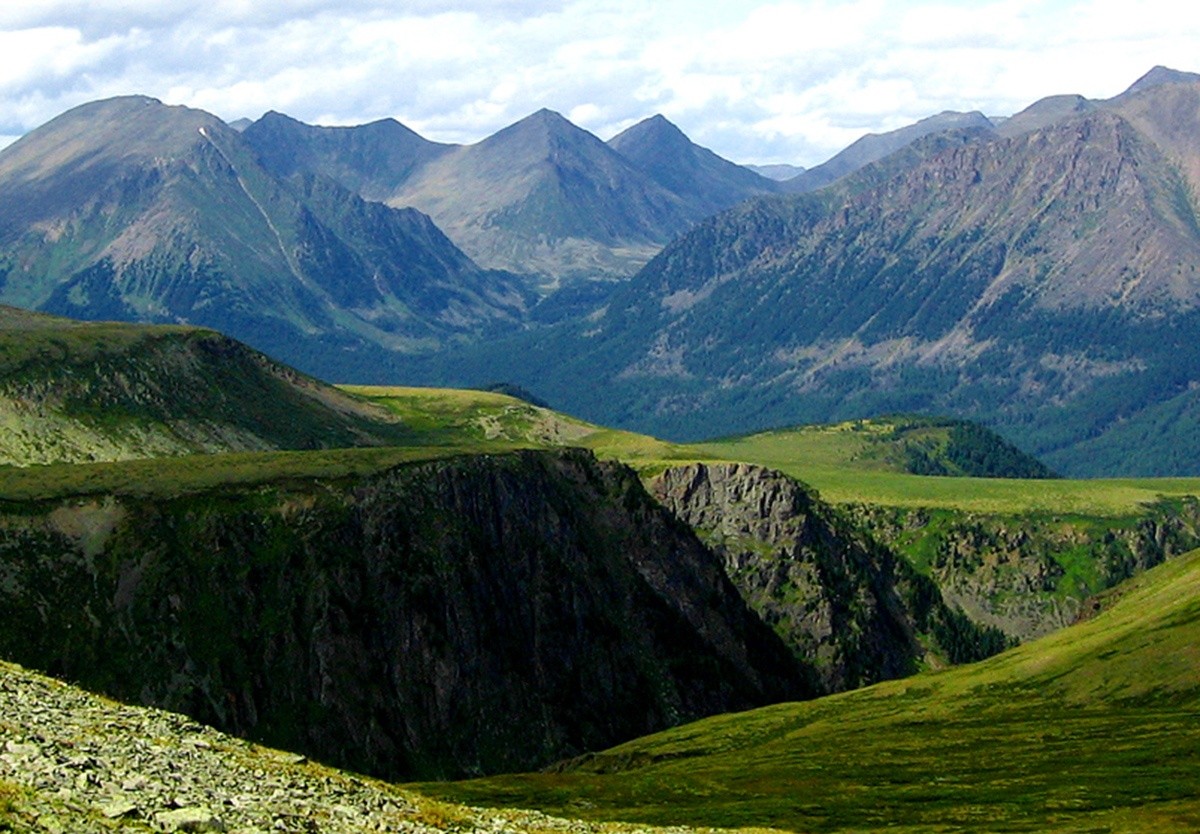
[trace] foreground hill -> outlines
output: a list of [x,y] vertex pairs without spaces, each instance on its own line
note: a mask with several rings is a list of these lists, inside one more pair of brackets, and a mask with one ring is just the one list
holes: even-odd
[[514,322],[524,316],[523,286],[511,277],[483,271],[446,239],[425,214],[366,202],[327,179],[310,176],[277,179],[264,169],[242,135],[207,113],[133,96],[91,103],[65,113],[0,152],[0,302],[83,318],[196,324],[216,328],[305,369],[327,371],[335,359],[350,363],[364,352],[424,350]]
[[[536,812],[473,809],[430,800],[389,784],[309,762],[304,756],[254,745],[198,724],[185,716],[120,704],[6,663],[0,665],[0,830],[15,832],[65,831],[74,834],[106,834],[113,831],[319,831],[331,834],[357,834],[369,830],[430,834],[443,831],[508,831],[535,834],[631,834],[645,827],[551,818]],[[691,829],[671,828],[663,834],[683,834]]]
[[586,320],[490,355],[442,365],[443,373],[511,378],[593,419],[677,438],[743,431],[768,423],[823,422],[891,412],[953,413],[1000,427],[1061,472],[1076,474],[1192,474],[1198,453],[1196,398],[1190,370],[1199,364],[1200,234],[1195,195],[1200,192],[1200,81],[1178,81],[1135,91],[1048,126],[1009,138],[927,136],[935,146],[913,166],[890,167],[887,159],[812,195],[753,201],[702,223],[671,245]]
[[1193,649],[1200,637],[1200,553],[1191,553],[1141,576],[1098,602],[1099,614],[1084,623],[978,664],[802,704],[787,704],[700,722],[564,764],[557,772],[421,787],[426,793],[495,805],[565,809],[592,818],[717,825],[758,825],[805,831],[888,830],[1191,830],[1200,824],[1200,807],[1193,789],[1200,766],[1200,731],[1195,719],[1200,703],[1200,679]]
[[81,322],[0,306],[0,463],[19,465],[153,457],[191,453],[359,446],[401,442],[407,432],[392,413],[305,376],[217,332],[193,327]]

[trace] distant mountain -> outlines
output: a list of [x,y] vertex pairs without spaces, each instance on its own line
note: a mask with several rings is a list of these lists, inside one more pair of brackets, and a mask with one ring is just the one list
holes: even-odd
[[20,465],[132,459],[184,454],[396,444],[407,430],[389,412],[294,371],[233,340],[212,331],[191,327],[79,322],[0,306],[0,413],[5,429],[0,435],[0,464]]
[[396,210],[364,201],[327,179],[307,174],[281,180],[263,168],[243,136],[209,114],[138,96],[91,103],[67,112],[0,152],[0,302],[82,318],[191,323],[219,329],[310,371],[328,369],[328,356],[350,357],[383,348],[390,352],[424,350],[521,319],[525,303],[523,286],[510,277],[482,270],[445,238],[428,217],[414,210]]
[[332,179],[366,199],[381,202],[389,198],[417,168],[442,154],[453,150],[455,146],[431,142],[395,120],[388,119],[354,127],[320,127],[308,125],[272,110],[246,128],[242,134],[258,154],[259,160],[273,175],[287,178],[304,172],[320,174]]
[[1131,85],[1122,95],[1134,94],[1163,85],[1179,83],[1192,84],[1200,80],[1200,74],[1191,72],[1178,71],[1159,65],[1153,68]]
[[661,115],[644,121],[606,143],[551,110],[542,110],[471,146],[433,144],[392,120],[351,128],[315,128],[277,113],[269,113],[244,132],[266,168],[281,177],[305,171],[326,175],[365,198],[426,211],[457,245],[484,266],[537,275],[548,290],[564,279],[627,277],[664,245],[696,221],[747,198],[776,191],[777,185],[696,145]]
[[[1041,99],[1013,116],[993,120],[978,112],[965,113],[949,111],[926,118],[897,130],[881,134],[867,134],[821,165],[806,170],[800,169],[795,176],[784,178],[786,191],[801,193],[823,187],[903,149],[909,148],[918,140],[928,135],[951,131],[968,131],[1010,137],[1045,127],[1088,111],[1104,103],[1090,100],[1078,95],[1055,95]],[[1200,74],[1179,71],[1157,66],[1129,87],[1122,96],[1139,93],[1163,85],[1200,81]],[[1119,95],[1108,103],[1120,101]]]
[[412,205],[428,213],[447,234],[478,262],[490,267],[538,274],[551,283],[562,277],[612,277],[630,273],[697,218],[682,198],[663,187],[606,144],[553,111],[542,110],[476,144],[457,148],[420,167],[387,201],[391,206]]
[[908,146],[925,136],[951,130],[975,129],[989,131],[993,128],[991,121],[980,112],[963,113],[947,111],[896,130],[880,134],[866,134],[823,164],[804,170],[801,174],[786,181],[785,186],[786,190],[797,193],[818,189]]
[[673,124],[661,115],[656,115],[631,127],[609,140],[608,145],[673,193],[685,199],[691,215],[699,219],[735,205],[749,197],[778,192],[780,187],[776,183],[745,167],[737,165],[694,143]]
[[802,173],[806,170],[804,167],[781,163],[776,164],[756,165],[749,165],[743,166],[748,169],[765,177],[778,181],[784,181],[792,178]]
[[1061,121],[1087,112],[1095,108],[1095,103],[1079,95],[1056,95],[1041,99],[1028,107],[1001,122],[996,129],[998,135],[1008,138],[1047,127]]
[[[1008,139],[951,140],[937,133],[916,141],[913,165],[896,166],[887,158],[827,188],[802,197],[757,199],[702,223],[669,247],[584,322],[540,335],[539,344],[520,349],[521,369],[489,366],[490,375],[537,386],[542,395],[585,417],[678,438],[895,412],[957,414],[997,426],[1059,471],[1076,474],[1195,473],[1200,455],[1200,417],[1193,408],[1194,369],[1200,365],[1200,227],[1200,82],[1158,85]],[[1119,451],[1102,441],[1110,432],[1143,439],[1143,446]],[[1152,419],[1155,431],[1134,429]]]

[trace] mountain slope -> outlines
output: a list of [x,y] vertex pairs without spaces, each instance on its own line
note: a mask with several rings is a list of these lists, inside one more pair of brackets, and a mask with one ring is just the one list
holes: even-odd
[[485,266],[539,274],[552,283],[558,277],[599,277],[629,274],[696,218],[681,198],[659,185],[594,136],[552,111],[541,110],[480,142],[440,155],[416,172],[386,201],[394,206],[412,205],[429,214],[467,253]]
[[380,346],[394,352],[424,349],[518,319],[523,309],[522,289],[509,278],[481,271],[418,212],[389,210],[367,203],[329,182],[306,175],[284,183],[262,169],[243,137],[209,114],[137,96],[92,103],[67,112],[0,153],[0,301],[79,317],[189,323],[215,327],[308,370],[324,370],[316,353],[337,357]]
[[993,129],[992,121],[979,112],[963,113],[948,111],[924,119],[896,130],[880,134],[867,134],[822,164],[808,169],[785,181],[782,190],[794,193],[800,193],[819,189],[870,164],[878,161],[910,145],[923,137],[947,131],[977,130],[990,133]]
[[452,150],[453,146],[429,141],[397,121],[388,119],[354,127],[324,127],[308,125],[272,110],[245,128],[242,135],[255,150],[264,167],[276,176],[286,178],[303,172],[319,174],[335,181],[367,200],[384,201],[419,167],[441,154]]
[[608,145],[661,185],[687,201],[690,214],[696,219],[714,214],[753,196],[779,192],[778,184],[746,168],[728,161],[692,142],[674,125],[660,114],[633,125],[608,141]]
[[77,322],[0,306],[0,463],[21,465],[94,460],[110,460],[210,452],[395,444],[408,433],[388,411],[304,376],[218,333],[193,327]]
[[502,777],[453,785],[422,785],[422,791],[468,802],[561,809],[586,796],[589,804],[578,812],[589,817],[722,826],[753,825],[813,831],[1048,830],[1078,832],[1101,830],[1190,830],[1200,823],[1200,807],[1192,787],[1200,767],[1196,713],[1200,698],[1195,646],[1200,636],[1200,552],[1192,552],[1131,581],[1100,602],[1095,618],[981,663],[801,704],[787,704],[696,723],[565,764],[561,774]]
[[[1057,469],[1076,474],[1181,474],[1195,469],[1165,469],[1169,443],[1144,450],[1119,471],[1076,454],[1075,447],[1138,419],[1141,411],[1186,392],[1200,357],[1194,335],[1200,325],[1200,230],[1196,209],[1196,135],[1200,135],[1200,85],[1182,83],[1158,86],[1050,127],[995,142],[927,136],[936,149],[915,166],[895,171],[884,161],[824,190],[800,197],[759,199],[704,222],[668,247],[587,322],[540,336],[508,376],[593,419],[675,438],[747,430],[765,425],[836,420],[890,412],[959,414],[1002,428]],[[539,352],[575,357],[564,363],[539,360]]]

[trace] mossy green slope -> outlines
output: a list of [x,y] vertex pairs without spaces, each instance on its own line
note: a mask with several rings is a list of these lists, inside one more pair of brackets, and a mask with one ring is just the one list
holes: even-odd
[[0,463],[19,465],[155,457],[205,452],[346,447],[400,442],[405,434],[398,420],[386,411],[306,376],[212,330],[185,326],[79,322],[0,306]]
[[973,666],[893,682],[804,704],[787,704],[697,722],[569,763],[562,771],[425,787],[427,792],[464,801],[538,807],[593,817],[730,825],[767,825],[798,831],[878,830],[1081,831],[1195,830],[1200,824],[1200,657],[1200,554],[1200,550],[1171,561],[1121,586],[1101,602],[1102,611],[1092,619]]

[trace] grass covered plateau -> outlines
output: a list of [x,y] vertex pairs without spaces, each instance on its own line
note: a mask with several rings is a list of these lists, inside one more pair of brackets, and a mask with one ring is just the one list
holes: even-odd
[[925,507],[998,514],[1033,513],[1114,517],[1138,513],[1163,497],[1200,495],[1200,478],[1116,479],[1078,480],[1038,478],[987,478],[914,475],[906,470],[905,444],[947,432],[947,427],[921,418],[886,418],[790,428],[694,444],[675,444],[632,432],[604,428],[500,394],[471,390],[342,386],[344,390],[386,407],[400,418],[413,445],[508,443],[533,446],[574,445],[592,449],[600,457],[621,460],[649,474],[676,463],[702,461],[742,461],[782,471],[816,488],[824,499],[835,504],[866,504],[903,508]]

